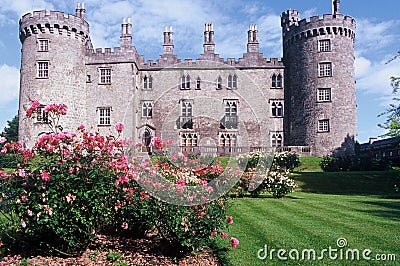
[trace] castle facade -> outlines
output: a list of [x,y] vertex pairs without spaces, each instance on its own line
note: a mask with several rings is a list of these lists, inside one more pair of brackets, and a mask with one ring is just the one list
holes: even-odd
[[204,52],[196,59],[179,59],[174,52],[173,29],[167,27],[163,34],[163,52],[159,59],[145,61],[132,44],[132,25],[129,19],[123,21],[121,26],[120,47],[94,49],[91,42],[88,22],[84,19],[85,7],[78,4],[75,15],[67,15],[61,12],[44,10],[26,14],[20,19],[20,38],[22,45],[19,118],[20,140],[27,146],[32,146],[38,134],[46,130],[47,117],[43,109],[37,112],[35,124],[24,119],[25,110],[30,106],[32,100],[39,100],[42,104],[63,103],[68,106],[68,114],[60,121],[66,131],[75,131],[80,124],[103,134],[109,134],[117,123],[125,124],[124,137],[143,142],[145,151],[151,151],[150,141],[153,136],[174,140],[175,149],[186,153],[227,155],[256,150],[269,150],[273,148],[296,151],[302,155],[319,156],[352,148],[343,144],[356,135],[356,108],[354,62],[355,19],[340,13],[340,0],[333,0],[332,14],[301,20],[299,12],[295,10],[282,13],[281,20],[283,39],[283,59],[273,58],[267,59],[259,52],[258,29],[254,24],[249,27],[247,49],[242,58],[222,58],[215,53],[214,30],[212,23],[205,24],[203,48]]

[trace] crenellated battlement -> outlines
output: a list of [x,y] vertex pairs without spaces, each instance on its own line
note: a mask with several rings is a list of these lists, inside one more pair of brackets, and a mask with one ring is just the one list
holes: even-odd
[[39,11],[35,11],[32,13],[28,13],[23,16],[19,22],[20,36],[21,43],[29,36],[33,34],[43,33],[58,34],[64,34],[68,36],[74,36],[77,38],[81,38],[83,41],[89,38],[89,24],[85,20],[80,17],[75,16],[70,14],[66,14],[62,12],[46,10]]
[[307,38],[330,34],[346,36],[354,40],[355,36],[356,22],[354,18],[340,14],[325,14],[321,17],[317,16],[310,17],[308,20],[304,19],[300,20],[300,16],[298,12],[296,14],[296,19],[293,20],[292,11],[282,12],[281,21],[283,34],[283,38],[284,46],[294,42],[302,39]]

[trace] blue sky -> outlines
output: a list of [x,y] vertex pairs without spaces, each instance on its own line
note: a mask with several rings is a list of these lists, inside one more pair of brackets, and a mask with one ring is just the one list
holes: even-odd
[[[246,33],[250,24],[256,24],[259,32],[260,50],[266,58],[282,56],[280,20],[280,14],[289,9],[299,9],[302,19],[331,12],[331,0],[223,0],[85,0],[86,19],[90,24],[91,37],[94,47],[99,48],[119,46],[120,25],[123,18],[130,17],[133,25],[133,43],[140,54],[144,55],[146,59],[157,59],[162,52],[162,33],[165,25],[172,25],[174,30],[175,53],[180,58],[198,58],[203,49],[202,44],[204,23],[210,22],[214,23],[216,50],[223,58],[231,57],[240,58],[246,49]],[[367,141],[369,137],[381,135],[386,132],[376,125],[385,121],[381,118],[376,116],[387,108],[392,99],[390,81],[390,76],[400,76],[400,58],[388,64],[385,63],[400,50],[400,17],[398,13],[400,2],[396,0],[367,1],[363,0],[341,0],[341,12],[356,18],[357,26],[355,50],[356,61],[358,138],[361,143]],[[2,79],[0,87],[0,131],[17,112],[18,108],[20,54],[21,45],[18,38],[18,21],[21,15],[34,10],[49,9],[75,14],[76,0],[0,0],[0,75]]]

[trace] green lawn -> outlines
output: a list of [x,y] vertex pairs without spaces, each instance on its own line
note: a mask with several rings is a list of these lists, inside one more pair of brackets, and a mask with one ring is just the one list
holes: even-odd
[[353,196],[317,194],[298,192],[288,198],[280,199],[264,198],[254,199],[250,198],[236,199],[227,212],[234,217],[234,223],[230,228],[229,233],[240,240],[240,244],[235,250],[227,251],[225,265],[275,265],[279,264],[294,265],[385,265],[374,261],[360,261],[330,260],[327,253],[323,261],[291,260],[286,262],[277,260],[276,252],[272,261],[268,258],[263,260],[257,259],[257,251],[267,245],[270,249],[298,249],[300,253],[304,249],[315,249],[318,256],[324,248],[338,248],[336,241],[340,238],[346,238],[348,245],[343,249],[345,253],[347,248],[363,250],[368,249],[372,250],[371,258],[377,254],[395,254],[400,263],[400,247],[399,243],[400,235],[400,200],[368,196]]
[[321,157],[300,157],[300,166],[294,169],[295,172],[322,172],[322,170],[319,164],[322,159]]
[[[228,214],[234,216],[234,223],[230,228],[229,234],[238,238],[240,243],[237,249],[221,252],[224,265],[371,265],[400,265],[400,195],[394,193],[393,184],[398,181],[399,171],[394,171],[381,172],[314,173],[310,172],[296,173],[294,177],[299,185],[298,191],[283,199],[263,198],[248,198],[234,199],[228,210]],[[265,247],[266,244],[269,252],[273,249],[284,249],[288,252],[292,249],[297,249],[300,253],[305,249],[314,249],[318,258],[322,250],[331,248],[341,250],[344,259],[330,260],[327,251],[323,260],[293,260],[283,261],[278,259],[275,250],[272,261],[268,256],[264,261],[257,258],[257,252]],[[373,250],[369,258],[373,258],[378,254],[395,254],[398,262],[389,261],[363,260],[362,255],[364,249]],[[360,253],[360,261],[345,260],[347,249],[358,249]],[[335,242],[340,238],[346,238],[348,245],[340,249]],[[226,240],[219,240],[219,247],[227,246]]]

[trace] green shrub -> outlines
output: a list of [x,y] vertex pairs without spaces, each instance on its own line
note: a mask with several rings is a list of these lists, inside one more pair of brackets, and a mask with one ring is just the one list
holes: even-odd
[[342,157],[324,156],[320,163],[322,170],[326,172],[351,171],[385,171],[391,169],[391,162],[387,160],[376,158],[371,158],[367,157],[365,158],[361,158],[356,156],[350,157]]
[[[171,160],[166,160],[162,157],[156,158],[154,165],[148,160],[129,159],[124,150],[128,142],[118,139],[123,129],[123,124],[117,124],[115,128],[119,136],[103,136],[85,131],[84,126],[78,126],[78,134],[59,131],[62,127],[58,123],[60,116],[66,114],[67,107],[62,104],[52,104],[45,107],[49,117],[49,125],[52,132],[41,134],[33,149],[25,149],[18,143],[6,143],[1,152],[5,154],[19,154],[22,159],[11,174],[0,171],[1,182],[0,193],[2,200],[0,211],[6,214],[13,213],[13,223],[9,223],[14,236],[8,246],[36,246],[64,255],[78,254],[84,251],[92,241],[97,233],[111,230],[118,233],[136,236],[149,230],[154,230],[172,246],[177,249],[194,250],[209,244],[217,234],[223,233],[226,228],[226,198],[217,194],[218,190],[230,183],[229,178],[234,181],[235,171],[230,171],[221,183],[210,181],[224,175],[225,171],[220,165],[205,166],[198,160],[192,160],[181,154],[172,156]],[[152,143],[160,153],[165,146],[159,138],[154,137]],[[28,117],[35,114],[35,108],[41,105],[35,100],[27,112]],[[168,197],[179,199],[173,204],[168,204]],[[238,240],[231,237],[232,248],[237,246]],[[187,192],[193,187],[200,189],[191,194]],[[157,196],[160,190],[166,198]],[[216,191],[217,199],[210,197]]]

